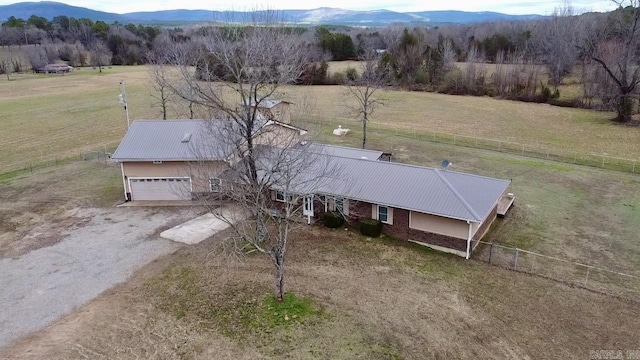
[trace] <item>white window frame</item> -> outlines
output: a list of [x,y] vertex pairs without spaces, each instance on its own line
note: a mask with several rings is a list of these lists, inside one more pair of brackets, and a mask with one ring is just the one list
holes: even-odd
[[[377,205],[376,210],[376,218],[384,224],[392,224],[392,218],[391,220],[392,214],[391,209],[389,206],[381,205]],[[386,210],[386,220],[384,221],[380,219],[380,210],[381,208],[385,208]]]
[[[220,178],[214,177],[210,177],[209,180],[209,188],[210,192],[219,193],[221,189],[222,181]],[[216,180],[217,182],[217,188],[215,191],[213,185]]]
[[277,202],[281,202],[286,203],[284,202],[292,203],[294,199],[294,195],[292,194],[287,194],[286,192],[278,190],[276,190],[275,195],[275,199]]

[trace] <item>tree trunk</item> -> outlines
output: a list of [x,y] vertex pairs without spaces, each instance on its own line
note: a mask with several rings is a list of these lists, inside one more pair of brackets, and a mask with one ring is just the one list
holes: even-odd
[[272,255],[274,263],[276,268],[275,279],[275,294],[276,300],[280,302],[283,301],[284,291],[284,257],[281,251],[274,249]]
[[633,108],[633,101],[629,93],[624,93],[620,95],[618,103],[616,109],[617,113],[616,122],[622,123],[626,123],[630,121],[632,116]]
[[364,149],[366,148],[367,130],[367,126],[368,120],[366,114],[367,113],[365,113],[363,121],[363,136],[362,149]]

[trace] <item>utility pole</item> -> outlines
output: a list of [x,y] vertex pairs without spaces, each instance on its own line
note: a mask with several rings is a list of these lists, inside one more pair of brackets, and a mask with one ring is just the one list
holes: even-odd
[[118,103],[124,105],[125,114],[126,118],[126,129],[128,130],[130,125],[129,118],[128,106],[126,96],[126,92],[124,80],[120,82],[121,88],[121,92],[119,95],[118,99]]

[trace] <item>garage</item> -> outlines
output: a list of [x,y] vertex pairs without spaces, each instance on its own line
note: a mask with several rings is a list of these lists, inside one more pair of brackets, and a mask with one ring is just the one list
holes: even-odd
[[130,178],[131,200],[191,200],[191,191],[192,187],[190,178]]

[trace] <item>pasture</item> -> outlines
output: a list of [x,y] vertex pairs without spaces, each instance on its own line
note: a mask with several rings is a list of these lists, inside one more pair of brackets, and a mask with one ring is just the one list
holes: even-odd
[[[50,158],[54,156],[76,156],[81,149],[114,146],[123,136],[125,129],[125,119],[123,107],[117,103],[120,82],[125,80],[131,120],[158,118],[160,110],[153,106],[154,100],[150,95],[147,66],[106,68],[101,75],[96,69],[82,68],[67,76],[25,74],[12,76],[12,81],[0,78],[0,155],[0,170],[7,170],[24,162]],[[372,126],[410,130],[432,131],[515,142],[543,148],[570,150],[636,159],[640,159],[640,130],[612,124],[609,120],[613,115],[608,113],[499,100],[490,98],[450,96],[438,94],[387,90],[379,92],[383,103],[372,116]],[[330,121],[336,124],[355,120],[347,105],[353,104],[343,87],[336,86],[316,86],[312,87],[282,87],[283,97],[296,103],[294,116],[308,120]],[[185,113],[179,106],[171,110],[170,116],[183,118]]]
[[[292,243],[287,261],[287,290],[310,300],[313,308],[309,317],[286,325],[263,300],[270,289],[272,265],[264,258],[249,255],[244,262],[228,265],[229,258],[216,253],[216,238],[187,248],[147,266],[129,281],[65,318],[0,353],[0,358],[24,355],[34,359],[135,356],[170,358],[382,358],[587,358],[590,349],[637,348],[638,312],[637,303],[565,285],[548,279],[517,273],[430,251],[394,239],[367,240],[352,230],[331,231],[315,227],[302,229]],[[453,163],[453,170],[511,179],[517,205],[505,220],[498,220],[485,239],[640,276],[640,243],[640,176],[548,161],[371,132],[368,147],[393,152],[399,161],[437,167],[445,157]],[[126,82],[131,118],[157,118],[159,113],[152,105],[145,66],[113,68],[100,75],[97,70],[81,69],[68,76],[21,75],[11,82],[0,81],[0,172],[25,159],[75,155],[81,149],[116,145],[124,133],[124,109],[116,103],[121,79]],[[595,152],[603,151],[640,159],[640,131],[609,123],[610,114],[491,99],[384,90],[384,105],[375,112],[373,126],[441,131]],[[0,208],[4,220],[31,225],[48,216],[54,218],[70,206],[110,206],[121,199],[119,168],[84,162],[34,170],[34,174],[8,175],[0,184],[3,203],[13,205]],[[361,142],[359,128],[346,111],[344,87],[283,87],[283,96],[296,103],[294,117],[320,141],[356,146]],[[329,135],[338,123],[348,124],[353,130],[346,138]],[[18,233],[28,230],[22,225],[5,231]],[[299,121],[322,120],[319,124]]]

